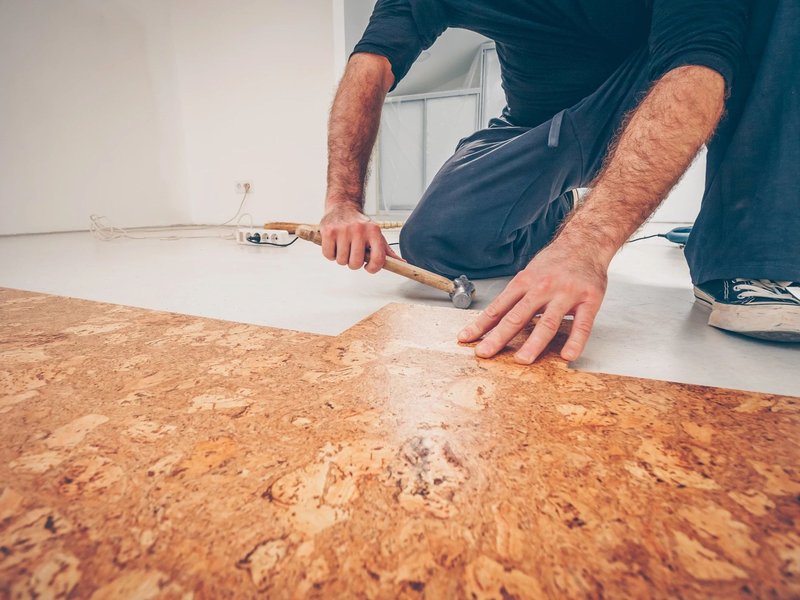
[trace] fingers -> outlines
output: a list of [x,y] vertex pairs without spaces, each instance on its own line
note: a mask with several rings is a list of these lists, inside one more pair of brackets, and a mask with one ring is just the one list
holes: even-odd
[[475,341],[484,336],[474,350],[478,357],[489,358],[501,351],[531,320],[538,311],[545,311],[531,334],[514,356],[519,363],[531,364],[541,354],[556,335],[565,314],[575,314],[571,333],[562,351],[562,357],[568,360],[575,360],[583,350],[591,332],[594,319],[600,307],[606,289],[608,265],[581,246],[568,241],[559,246],[556,240],[534,257],[525,269],[519,272],[503,291],[476,320],[459,333],[458,339],[462,342]]
[[336,236],[332,235],[327,235],[325,231],[322,231],[322,252],[325,258],[332,261],[336,259]]
[[532,333],[515,355],[515,359],[518,363],[525,364],[532,364],[541,353],[542,353],[558,332],[564,317],[572,307],[570,303],[561,303],[551,302],[536,324]]
[[580,305],[576,310],[575,315],[570,334],[567,341],[562,349],[561,354],[562,358],[568,361],[574,361],[581,355],[592,331],[594,321],[599,309],[599,305],[586,303]]
[[382,269],[387,255],[400,259],[389,247],[378,226],[371,223],[357,223],[344,227],[338,228],[322,229],[322,251],[324,256],[330,260],[334,260],[340,265],[346,265],[352,270],[360,269],[363,265],[369,273],[375,273]]
[[471,323],[459,333],[458,338],[459,342],[471,342],[478,339],[493,328],[510,309],[523,295],[523,291],[516,288],[510,284],[495,299],[479,316],[476,320]]
[[476,355],[482,358],[489,358],[501,351],[532,319],[538,310],[543,304],[538,294],[528,293],[523,296],[506,314],[488,335],[476,346]]
[[350,250],[349,259],[347,263],[351,270],[357,270],[364,266],[365,258],[365,239],[359,235],[355,235],[350,242]]
[[376,236],[374,233],[370,238],[369,243],[370,252],[369,253],[369,260],[365,268],[366,271],[373,274],[376,273],[382,269],[385,262],[388,247],[385,240],[379,231]]
[[342,231],[336,237],[336,262],[340,265],[346,265],[349,263],[350,255],[350,239],[346,232]]
[[406,262],[401,256],[394,251],[388,243],[386,245],[386,250],[385,248],[386,255],[392,258]]

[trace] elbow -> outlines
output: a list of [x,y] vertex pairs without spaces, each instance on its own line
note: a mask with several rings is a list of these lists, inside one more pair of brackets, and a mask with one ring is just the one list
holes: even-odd
[[391,64],[388,58],[382,55],[365,52],[360,52],[352,55],[348,63],[348,70],[355,70],[366,73],[379,81],[384,93],[388,93],[394,84],[395,78]]
[[665,84],[674,91],[675,100],[691,109],[690,113],[694,115],[697,120],[696,124],[700,130],[704,130],[709,138],[725,112],[726,88],[726,80],[718,71],[705,66],[693,65],[678,67],[669,71],[659,80],[659,84]]

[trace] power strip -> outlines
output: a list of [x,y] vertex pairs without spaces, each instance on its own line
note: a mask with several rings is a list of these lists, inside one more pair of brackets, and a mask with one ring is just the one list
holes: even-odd
[[245,245],[258,245],[252,242],[247,239],[258,233],[261,243],[268,242],[274,244],[288,244],[295,238],[284,230],[277,230],[258,228],[252,228],[240,227],[237,232],[237,243]]

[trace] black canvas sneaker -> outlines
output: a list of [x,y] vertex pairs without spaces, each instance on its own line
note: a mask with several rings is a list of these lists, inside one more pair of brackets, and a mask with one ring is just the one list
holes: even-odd
[[800,342],[800,282],[744,279],[712,280],[694,288],[696,301],[711,310],[708,325],[753,337],[773,341],[792,342]]

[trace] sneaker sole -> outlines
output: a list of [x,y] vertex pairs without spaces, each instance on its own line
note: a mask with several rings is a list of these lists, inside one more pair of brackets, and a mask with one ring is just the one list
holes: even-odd
[[794,343],[800,342],[800,307],[770,306],[758,306],[746,305],[742,306],[722,304],[714,301],[713,297],[699,289],[695,288],[694,293],[697,303],[710,311],[708,324],[714,327],[755,338],[771,341]]

